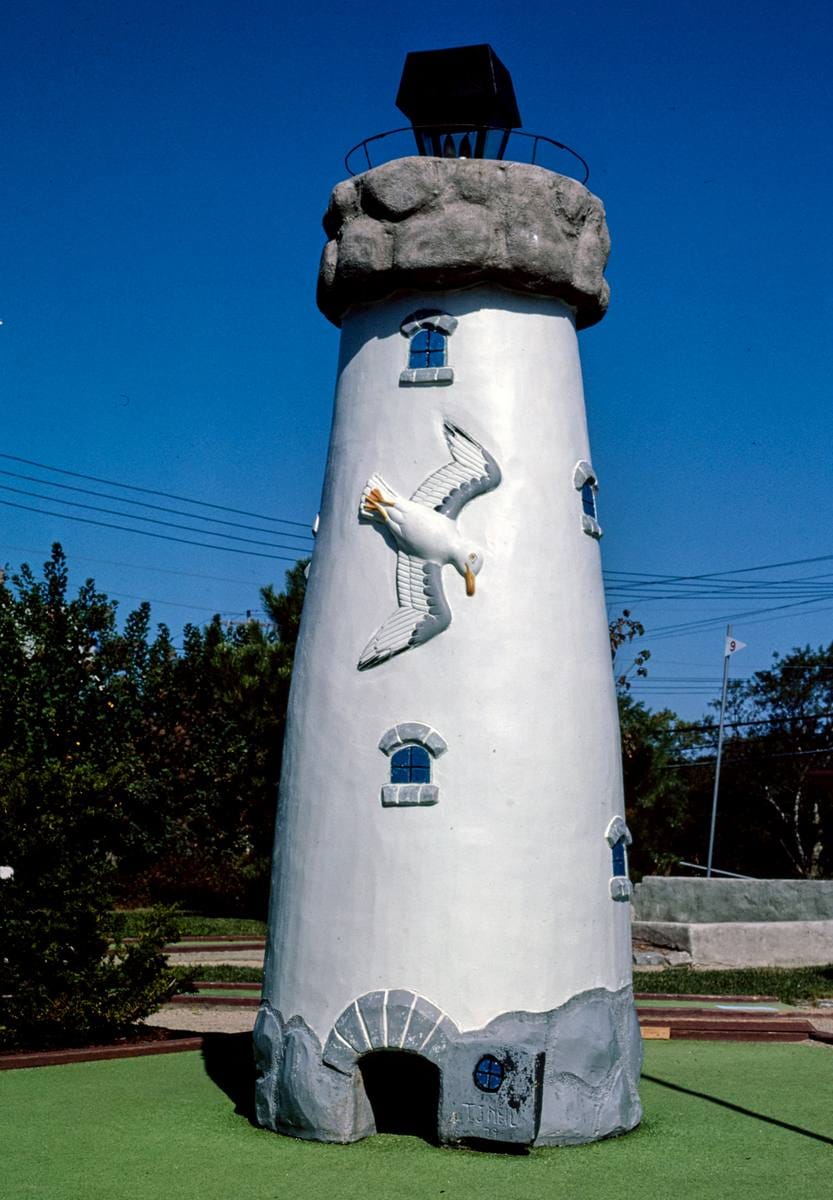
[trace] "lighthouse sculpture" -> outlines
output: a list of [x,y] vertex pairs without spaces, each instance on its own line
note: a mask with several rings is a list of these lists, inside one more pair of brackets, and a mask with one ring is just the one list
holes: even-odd
[[413,122],[416,153],[372,166],[336,186],[326,214],[318,306],[341,330],[334,414],[318,529],[294,667],[278,814],[263,998],[255,1029],[258,1122],[299,1138],[346,1142],[397,1126],[397,1114],[412,1113],[443,1143],[567,1145],[625,1132],[638,1124],[641,1042],[632,997],[626,844],[617,718],[599,554],[598,484],[588,440],[576,333],[604,316],[609,292],[603,276],[609,245],[602,204],[578,181],[509,157],[520,120],[509,75],[488,45],[408,55],[397,102]]

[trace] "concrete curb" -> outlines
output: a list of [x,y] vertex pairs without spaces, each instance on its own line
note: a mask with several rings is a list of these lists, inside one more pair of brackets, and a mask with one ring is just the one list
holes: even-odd
[[632,934],[637,941],[688,952],[694,966],[720,968],[818,966],[833,962],[833,920],[811,921],[689,923],[685,922],[633,921]]
[[118,1045],[45,1051],[21,1052],[0,1055],[0,1070],[20,1069],[127,1058],[201,1050],[204,1042],[203,1034],[165,1041],[161,1040]]

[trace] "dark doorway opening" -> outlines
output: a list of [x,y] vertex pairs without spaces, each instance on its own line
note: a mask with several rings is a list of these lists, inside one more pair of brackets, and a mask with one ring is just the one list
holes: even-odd
[[381,1050],[372,1052],[361,1059],[359,1065],[365,1090],[372,1108],[377,1132],[413,1135],[436,1145],[438,1141],[438,1114],[440,1095],[440,1071],[436,1065],[416,1054],[400,1051]]

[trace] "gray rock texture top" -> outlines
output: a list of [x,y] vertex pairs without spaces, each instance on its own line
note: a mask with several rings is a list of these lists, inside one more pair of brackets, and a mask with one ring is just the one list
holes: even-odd
[[757,880],[647,876],[636,886],[634,897],[634,917],[636,921],[649,922],[723,923],[728,922],[781,922],[833,920],[833,880]]
[[323,224],[329,240],[323,251],[318,282],[318,305],[336,326],[351,306],[381,300],[399,292],[461,288],[486,281],[516,291],[561,299],[574,308],[578,329],[599,322],[608,307],[609,288],[603,276],[610,246],[603,205],[582,184],[537,166],[493,160],[450,160],[426,157],[410,157],[392,161],[336,185]]

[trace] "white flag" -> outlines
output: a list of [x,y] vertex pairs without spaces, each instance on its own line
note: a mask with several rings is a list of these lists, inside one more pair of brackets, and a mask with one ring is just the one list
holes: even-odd
[[725,647],[724,656],[728,657],[736,652],[746,648],[747,644],[732,637],[727,637],[725,640]]

